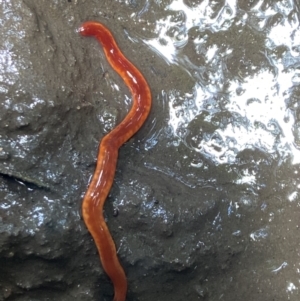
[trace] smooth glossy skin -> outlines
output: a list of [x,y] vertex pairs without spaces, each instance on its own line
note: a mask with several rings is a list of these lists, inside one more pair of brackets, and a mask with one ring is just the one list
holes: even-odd
[[138,69],[131,63],[127,60],[118,47],[110,31],[101,23],[89,21],[83,24],[79,29],[80,34],[84,36],[93,36],[100,42],[103,47],[107,60],[113,68],[122,78],[131,92],[133,97],[133,102],[131,110],[120,124],[101,140],[97,161],[96,169],[88,189],[83,200],[82,208],[82,212],[85,223],[95,242],[98,250],[103,267],[113,283],[115,292],[113,301],[125,301],[127,290],[127,280],[123,269],[118,259],[115,245],[104,219],[103,212],[103,207],[108,194],[112,185],[115,173],[118,154],[118,149],[139,130],[148,116],[151,106],[151,93],[148,85],[145,79]]

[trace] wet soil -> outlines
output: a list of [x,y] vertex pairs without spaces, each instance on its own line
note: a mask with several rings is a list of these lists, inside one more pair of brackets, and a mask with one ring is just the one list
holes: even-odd
[[[0,3],[1,36],[0,41],[0,300],[14,301],[79,300],[113,300],[113,287],[102,269],[95,246],[81,218],[81,202],[94,169],[99,140],[123,119],[130,107],[131,95],[121,79],[109,66],[98,43],[92,39],[80,37],[76,31],[82,22],[93,19],[102,22],[110,28],[124,54],[141,70],[150,85],[153,97],[153,106],[148,120],[139,132],[120,149],[118,165],[114,184],[105,206],[105,215],[129,282],[128,301],[237,300],[299,300],[300,242],[299,229],[300,197],[299,151],[300,145],[299,83],[300,43],[295,29],[299,24],[299,3],[290,1],[220,1],[216,3],[204,1],[79,1],[9,0]],[[289,41],[284,45],[267,43],[267,35],[281,24]],[[278,87],[285,86],[284,74],[291,74],[292,85],[281,91]],[[258,85],[245,85],[258,74],[264,74]],[[195,9],[197,13],[192,26],[188,27],[189,17]],[[246,97],[246,110],[241,97],[251,91],[256,96]],[[275,86],[263,96],[263,86]],[[261,111],[266,119],[254,115]],[[282,113],[280,117],[274,113],[276,108]]]

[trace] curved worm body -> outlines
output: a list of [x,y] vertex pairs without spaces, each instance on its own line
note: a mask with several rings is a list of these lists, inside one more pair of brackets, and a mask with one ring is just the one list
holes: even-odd
[[151,106],[151,93],[148,85],[145,79],[138,69],[125,57],[118,47],[110,31],[101,23],[89,21],[83,24],[79,29],[80,34],[84,36],[93,36],[99,41],[103,48],[107,59],[112,67],[122,78],[132,94],[133,99],[133,103],[129,112],[122,122],[108,134],[103,138],[100,144],[96,168],[88,189],[83,200],[82,211],[84,221],[96,244],[103,268],[110,278],[114,286],[114,297],[113,301],[125,301],[127,290],[127,280],[123,269],[118,259],[115,245],[104,219],[103,212],[103,207],[108,194],[112,185],[115,173],[118,154],[118,149],[139,130],[148,116]]

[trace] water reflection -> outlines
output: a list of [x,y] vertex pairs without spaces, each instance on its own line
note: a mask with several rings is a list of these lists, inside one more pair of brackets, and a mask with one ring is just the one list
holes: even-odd
[[[294,164],[300,163],[300,152],[297,144],[299,124],[296,119],[295,110],[298,110],[298,102],[288,107],[289,100],[293,97],[294,89],[299,83],[300,76],[295,68],[299,62],[300,36],[298,28],[299,24],[296,9],[292,2],[286,1],[265,5],[264,1],[259,1],[252,7],[243,7],[235,1],[226,1],[224,5],[213,4],[213,2],[203,1],[199,4],[175,0],[166,7],[168,14],[156,22],[156,38],[144,41],[150,46],[169,64],[180,65],[195,81],[194,90],[180,97],[179,91],[169,91],[169,125],[177,140],[172,141],[177,145],[181,142],[195,151],[219,164],[235,163],[237,154],[246,149],[259,149],[276,157],[284,159],[291,156]],[[216,129],[209,132],[203,132],[203,124],[194,122],[204,113],[209,113],[201,120],[209,122],[217,121]],[[214,41],[209,32],[222,33],[219,40]],[[279,14],[281,19],[275,22],[273,18]],[[252,44],[253,39],[253,47],[250,51],[245,48]],[[200,62],[195,61],[195,55],[201,58]],[[247,32],[250,25],[251,33]]]

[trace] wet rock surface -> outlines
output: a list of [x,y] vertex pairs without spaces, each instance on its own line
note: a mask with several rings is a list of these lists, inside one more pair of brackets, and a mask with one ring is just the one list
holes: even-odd
[[83,21],[93,19],[104,23],[111,29],[125,55],[139,68],[148,80],[153,96],[153,108],[145,125],[120,151],[115,181],[105,207],[105,214],[129,283],[128,300],[293,300],[299,300],[299,161],[299,65],[300,59],[299,6],[296,1],[223,1],[217,3],[202,1],[42,1],[19,0],[0,3],[1,28],[0,47],[0,300],[112,300],[113,287],[101,267],[94,244],[81,218],[81,201],[95,166],[98,143],[124,116],[130,107],[131,95],[122,81],[106,62],[100,46],[92,39],[80,37],[76,30]]

